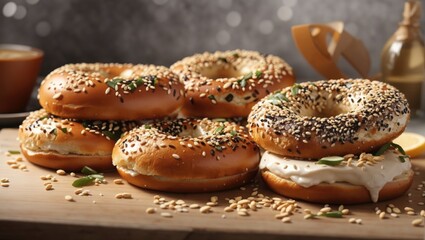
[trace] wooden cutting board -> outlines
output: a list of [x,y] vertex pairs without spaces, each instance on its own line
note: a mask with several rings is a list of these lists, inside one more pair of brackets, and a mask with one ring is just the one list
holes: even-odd
[[[35,166],[24,160],[20,163],[27,166],[28,172],[13,168],[7,164],[7,160],[15,160],[19,155],[6,156],[7,150],[18,150],[17,129],[3,129],[0,133],[0,179],[9,177],[10,187],[0,187],[0,239],[16,239],[24,237],[35,239],[92,239],[96,237],[108,239],[120,238],[125,239],[207,239],[309,239],[313,237],[319,239],[424,239],[424,227],[412,227],[411,221],[420,217],[407,215],[403,209],[407,206],[414,208],[418,212],[425,207],[417,204],[425,201],[423,196],[425,188],[417,189],[419,184],[425,180],[425,157],[412,161],[416,174],[412,188],[402,197],[391,201],[374,204],[346,206],[352,213],[341,218],[327,218],[323,217],[305,220],[303,210],[307,208],[316,213],[323,205],[298,202],[301,207],[300,211],[291,216],[291,223],[284,223],[274,217],[278,212],[269,208],[265,208],[250,212],[250,216],[239,216],[236,212],[226,213],[223,208],[229,205],[225,199],[240,196],[247,198],[256,190],[265,196],[280,197],[268,190],[258,178],[258,191],[256,183],[247,185],[245,190],[239,189],[221,192],[204,194],[172,194],[142,190],[127,184],[119,185],[112,183],[119,176],[115,173],[105,173],[108,184],[94,185],[84,188],[90,190],[91,196],[79,196],[74,194],[75,188],[70,185],[76,178],[69,175],[59,176],[54,171]],[[218,196],[219,205],[212,207],[213,212],[204,215],[197,209],[191,209],[186,213],[162,209],[152,202],[156,194],[168,200],[183,200],[189,204],[205,205],[213,195]],[[396,218],[392,217],[382,220],[375,214],[375,208],[385,209],[388,204],[393,204],[403,212]],[[58,181],[52,183],[54,189],[49,191],[45,190],[44,181],[39,177],[52,174]],[[133,199],[116,199],[115,194],[125,192],[130,193]],[[144,211],[150,207],[158,208],[155,214],[148,214]],[[349,223],[350,218],[362,219],[362,224]],[[172,213],[172,218],[161,217],[162,212]],[[71,195],[75,201],[71,202],[65,200],[64,195]],[[335,210],[339,206],[330,206]]]

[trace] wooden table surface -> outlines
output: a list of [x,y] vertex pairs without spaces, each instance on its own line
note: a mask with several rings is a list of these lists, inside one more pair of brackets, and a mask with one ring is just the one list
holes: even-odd
[[[138,189],[128,184],[118,185],[112,182],[119,176],[115,173],[105,173],[108,184],[92,185],[84,188],[90,190],[90,196],[79,196],[74,194],[75,188],[70,185],[76,179],[70,175],[58,176],[56,172],[33,165],[25,160],[21,163],[27,167],[27,172],[12,168],[7,163],[8,159],[14,161],[19,155],[6,156],[7,150],[18,150],[17,129],[2,129],[0,133],[0,178],[10,178],[10,187],[0,187],[0,239],[16,239],[24,237],[35,239],[88,239],[99,238],[112,239],[116,238],[131,239],[261,239],[304,239],[312,238],[325,239],[424,239],[424,227],[412,227],[411,221],[420,217],[407,215],[403,209],[407,206],[414,208],[418,212],[425,207],[419,203],[425,201],[423,196],[425,188],[417,189],[419,184],[425,180],[425,156],[412,160],[413,166],[416,173],[412,187],[405,195],[397,199],[381,203],[346,206],[352,213],[341,218],[327,218],[323,217],[305,220],[303,210],[307,208],[316,213],[323,205],[298,202],[301,209],[291,217],[291,223],[285,223],[273,217],[279,212],[266,207],[250,213],[250,216],[239,216],[236,212],[225,213],[223,208],[229,205],[225,199],[240,196],[245,198],[250,196],[257,184],[248,184],[245,191],[240,189],[222,192],[203,194],[171,194]],[[188,213],[164,210],[152,202],[155,194],[170,200],[182,199],[189,204],[196,203],[204,206],[214,194],[218,197],[219,205],[212,208],[213,212],[204,215],[197,209],[190,209]],[[396,218],[392,217],[382,220],[375,214],[375,208],[385,209],[388,204],[393,204],[403,212]],[[44,181],[39,177],[52,174],[58,181],[52,183],[54,190],[45,191]],[[258,193],[273,197],[279,196],[269,191],[258,178]],[[116,199],[115,194],[124,192],[131,193],[133,199]],[[158,208],[156,214],[148,214],[144,211],[150,207]],[[350,218],[362,219],[362,224],[349,223]],[[169,212],[174,217],[166,218],[161,216],[161,212]],[[71,202],[65,200],[64,195],[71,195],[75,201]],[[339,206],[330,206],[337,210]]]

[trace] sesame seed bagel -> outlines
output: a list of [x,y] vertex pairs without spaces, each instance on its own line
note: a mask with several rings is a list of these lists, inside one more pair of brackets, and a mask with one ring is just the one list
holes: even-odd
[[136,122],[98,121],[86,121],[58,118],[41,109],[30,114],[23,122],[19,129],[19,141],[22,152],[28,161],[41,166],[54,169],[75,170],[79,170],[85,166],[89,166],[95,169],[113,169],[111,155],[115,143],[122,133],[140,125]]
[[235,50],[232,51],[198,54],[182,59],[171,66],[171,70],[178,74],[185,84],[186,95],[187,97],[181,112],[182,116],[197,117],[246,117],[249,113],[252,107],[257,101],[273,91],[292,85],[295,80],[291,68],[285,61],[278,57],[270,55],[264,55],[253,51]]
[[363,79],[351,79],[345,80],[341,79],[298,84],[273,93],[256,104],[248,118],[249,131],[253,139],[262,147],[268,151],[284,156],[307,159],[317,159],[328,156],[342,156],[349,153],[354,154],[359,154],[363,152],[371,152],[400,135],[404,131],[410,116],[407,100],[403,94],[395,88],[385,83]]
[[150,124],[146,124],[127,133],[116,143],[112,155],[113,163],[117,168],[122,177],[132,184],[143,188],[173,192],[202,192],[222,190],[242,185],[252,179],[257,173],[259,161],[259,149],[246,133],[244,128],[234,123],[204,119],[176,119],[176,120],[157,122]]
[[92,63],[94,64],[82,63],[80,64],[69,64],[55,70],[44,79],[39,90],[39,100],[42,107],[52,114],[65,118],[100,120],[133,120],[163,118],[175,113],[182,106],[184,89],[183,84],[179,82],[178,77],[165,67],[150,65],[112,64]]

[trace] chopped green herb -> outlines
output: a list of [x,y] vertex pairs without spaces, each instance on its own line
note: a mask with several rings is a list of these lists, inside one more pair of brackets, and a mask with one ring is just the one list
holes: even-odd
[[123,85],[127,86],[128,90],[131,92],[135,91],[138,87],[142,86],[145,82],[148,85],[155,85],[157,82],[157,76],[153,75],[148,75],[146,76],[141,76],[138,78],[134,80],[127,80],[119,78],[115,78],[108,81],[107,82],[106,84],[110,87],[114,89],[115,89],[117,85]]
[[53,135],[57,136],[57,130],[58,129],[54,128],[50,130],[49,134],[53,134]]
[[85,174],[86,175],[97,174],[98,172],[91,168],[87,166],[84,166],[81,171],[81,173]]
[[294,84],[291,88],[291,91],[292,95],[297,95],[299,91],[299,90],[301,87],[302,86],[298,84]]
[[214,134],[219,135],[221,135],[223,133],[224,127],[225,126],[220,126],[216,128],[214,132]]
[[397,149],[401,154],[406,155],[407,155],[403,148],[399,145],[394,143],[391,143],[391,146]]
[[337,156],[327,156],[329,157],[324,157],[320,159],[317,162],[317,164],[322,164],[330,166],[336,166],[340,164],[344,159],[343,157]]
[[237,81],[241,87],[245,87],[246,86],[247,80],[249,80],[252,76],[252,72],[249,73],[245,75],[240,79]]
[[216,150],[221,152],[223,150],[222,146],[217,145],[215,146],[214,146]]
[[288,102],[289,100],[285,95],[280,92],[277,92],[277,93],[270,95],[267,99],[273,102],[271,103],[275,105],[276,105],[283,101],[284,101]]
[[[398,150],[401,154],[406,155],[407,155],[403,148],[399,145],[391,142],[388,142],[382,146],[372,155],[377,156],[381,155],[391,147],[392,147]],[[404,156],[402,162],[404,162]]]
[[95,178],[96,179],[102,179],[100,180],[104,179],[104,177],[102,173],[98,174],[92,174],[88,176]]
[[234,58],[238,58],[239,56],[239,54],[238,53],[234,53],[233,56]]
[[61,128],[61,131],[66,134],[68,133],[68,129],[66,128]]
[[406,160],[406,158],[409,159],[409,156],[405,155],[401,156],[399,156],[399,159],[403,164]]
[[121,136],[122,132],[120,131],[115,131],[113,132],[104,130],[103,129],[102,134],[112,140],[117,141]]
[[231,136],[236,136],[237,134],[238,133],[234,130],[231,130],[230,132]]
[[15,154],[20,154],[22,153],[18,150],[8,150],[8,153],[10,154],[17,155]]
[[93,183],[96,179],[103,180],[104,178],[104,176],[99,174],[93,174],[83,177],[79,178],[72,183],[72,186],[76,187],[80,187],[89,185]]
[[37,120],[39,121],[45,119],[46,119],[50,116],[49,115],[45,115],[41,117]]
[[116,85],[119,85],[117,84],[126,80],[118,78],[117,78],[113,78],[115,79],[112,79],[106,82],[106,84],[110,87],[115,89]]
[[99,173],[93,169],[87,166],[84,166],[80,172],[88,176],[79,178],[72,183],[72,186],[76,187],[80,187],[92,184],[95,180],[96,179],[104,180],[104,177],[102,173]]
[[224,63],[228,63],[227,59],[223,57],[218,57],[218,60],[224,62]]
[[84,177],[79,178],[72,183],[72,186],[76,187],[80,187],[90,185],[93,181],[94,183],[95,178],[88,176]]
[[258,78],[260,78],[262,74],[262,71],[258,70],[255,72],[255,76]]
[[374,156],[378,156],[381,155],[390,148],[391,144],[391,142],[389,142],[387,143],[382,146],[374,153],[373,154]]
[[215,96],[213,95],[208,95],[208,98],[211,100],[215,100]]
[[144,127],[146,129],[151,129],[152,128],[151,125],[147,124],[145,124]]
[[342,218],[343,216],[342,212],[338,211],[330,211],[332,212],[327,212],[321,215],[322,216],[334,218]]

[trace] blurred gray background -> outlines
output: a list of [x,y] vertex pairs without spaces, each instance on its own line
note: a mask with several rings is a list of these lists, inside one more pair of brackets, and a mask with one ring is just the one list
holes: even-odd
[[[348,32],[364,41],[370,52],[373,65],[371,75],[379,71],[380,52],[385,42],[397,28],[398,23],[401,19],[404,1],[400,0],[216,0],[54,0],[0,0],[0,43],[14,43],[30,45],[43,49],[46,54],[43,66],[42,75],[46,74],[55,68],[67,63],[78,62],[123,62],[159,64],[167,66],[184,57],[198,52],[233,49],[237,48],[255,50],[280,56],[292,65],[299,79],[321,79],[300,55],[293,42],[290,30],[293,25],[317,22],[344,21]],[[421,18],[422,33],[425,26],[425,17]]]

